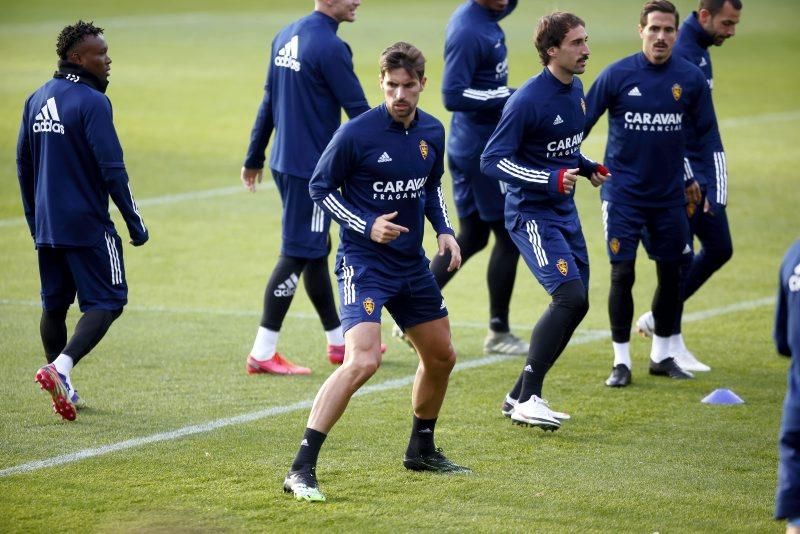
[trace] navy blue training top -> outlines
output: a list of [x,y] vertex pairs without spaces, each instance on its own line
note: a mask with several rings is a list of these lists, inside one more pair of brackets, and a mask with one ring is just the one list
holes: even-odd
[[137,243],[148,240],[148,232],[134,200],[123,160],[123,152],[113,124],[111,103],[105,95],[80,75],[68,74],[48,81],[26,100],[17,143],[17,167],[24,212],[30,230],[38,247],[75,247],[92,246],[104,239],[104,233],[115,234],[116,230],[109,214],[109,196],[113,199],[127,226],[131,239]]
[[336,35],[339,23],[325,14],[316,11],[284,28],[273,39],[264,95],[253,129],[244,165],[248,168],[260,169],[264,167],[265,151],[274,128],[276,132],[271,151],[269,167],[275,171],[309,179],[322,152],[341,123],[341,108],[351,118],[369,110],[368,102],[353,69],[352,54],[349,46]]
[[446,30],[442,87],[445,108],[453,113],[447,143],[448,154],[457,157],[479,157],[498,122],[504,105],[512,91],[507,85],[508,75],[508,63],[505,35],[498,23],[516,8],[518,0],[511,0],[504,11],[496,12],[482,6],[474,0],[467,0],[458,7],[451,17]]
[[722,150],[709,88],[701,71],[682,58],[673,56],[660,66],[650,63],[643,53],[639,52],[614,63],[604,69],[587,94],[588,111],[586,129],[587,135],[604,112],[608,110],[609,131],[604,162],[613,176],[602,188],[602,199],[619,203],[647,207],[679,206],[685,204],[684,179],[686,172],[684,159],[687,139],[687,125],[693,129],[703,149],[704,159],[713,160],[713,153]]
[[[444,127],[437,119],[419,109],[409,129],[393,119],[383,104],[343,125],[336,133],[320,159],[308,186],[312,199],[341,225],[339,259],[345,254],[351,264],[351,257],[389,274],[416,269],[426,260],[422,244],[425,217],[431,222],[437,234],[454,234],[448,215],[441,184],[444,167]],[[370,232],[376,217],[394,212],[399,214],[391,222],[407,227],[410,231],[385,245],[370,240]]]
[[[727,205],[728,182],[726,157],[720,142],[720,149],[713,154],[713,161],[709,161],[701,143],[691,128],[688,132],[687,145],[687,171],[707,192],[707,197],[710,202],[723,205]],[[711,58],[708,49],[713,43],[713,39],[702,27],[697,18],[697,13],[693,12],[682,24],[673,53],[698,66],[705,76],[709,89],[713,91],[713,76]]]
[[587,177],[597,170],[599,164],[582,156],[580,149],[584,135],[586,107],[582,84],[576,76],[570,84],[563,84],[545,67],[542,72],[525,82],[509,99],[503,111],[502,116],[481,157],[481,170],[487,176],[510,184],[506,195],[505,212],[507,225],[519,214],[532,218],[559,220],[569,220],[577,216],[572,193],[567,195],[559,191],[561,170],[578,168],[581,175]]

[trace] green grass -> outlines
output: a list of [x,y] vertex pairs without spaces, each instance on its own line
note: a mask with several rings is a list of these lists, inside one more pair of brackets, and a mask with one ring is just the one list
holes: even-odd
[[[314,507],[286,498],[279,489],[305,425],[306,409],[0,479],[0,531],[45,531],[68,526],[77,531],[213,531],[306,530],[407,531],[432,530],[487,531],[778,532],[781,526],[771,520],[775,484],[777,437],[787,362],[775,356],[770,337],[773,308],[767,305],[686,323],[684,332],[692,348],[714,371],[677,384],[645,374],[649,343],[634,338],[634,386],[614,392],[602,386],[612,360],[608,339],[573,344],[548,376],[544,395],[574,418],[554,435],[512,426],[499,415],[499,402],[516,377],[522,360],[507,360],[454,373],[436,435],[448,454],[475,469],[475,475],[449,478],[406,473],[401,465],[411,414],[408,385],[355,398],[323,449],[319,475],[330,502]],[[114,64],[109,94],[138,200],[235,186],[263,83],[268,43],[278,28],[308,11],[310,0],[152,2],[14,1],[4,3],[0,39],[6,62],[0,93],[0,352],[4,367],[0,387],[0,469],[311,399],[331,369],[324,356],[324,338],[307,296],[298,293],[280,342],[287,356],[314,369],[312,377],[281,378],[245,375],[243,363],[257,325],[263,287],[279,248],[280,203],[273,188],[142,207],[153,237],[144,248],[125,250],[131,304],[105,339],[72,375],[88,405],[71,425],[58,420],[31,379],[40,359],[37,260],[22,216],[14,168],[14,149],[23,99],[53,73],[55,37],[62,26],[84,16],[105,27]],[[800,77],[792,65],[800,39],[791,24],[799,10],[792,0],[748,2],[737,38],[714,51],[715,105],[721,119],[742,119],[722,128],[730,172],[730,216],[736,251],[733,259],[687,306],[687,312],[716,309],[773,295],[779,258],[798,233],[798,143],[796,88]],[[357,72],[373,105],[379,103],[376,64],[381,49],[400,38],[417,44],[428,56],[429,85],[420,105],[447,122],[439,97],[443,28],[457,1],[372,0],[361,7],[357,24],[341,26],[340,34],[352,45]],[[640,1],[523,2],[505,25],[510,53],[512,86],[539,70],[530,40],[537,17],[555,7],[575,11],[587,21],[593,55],[584,82],[588,86],[604,65],[639,48],[635,27]],[[475,257],[445,290],[461,362],[479,359],[488,314],[484,286],[487,253]],[[591,309],[580,330],[607,330],[608,271],[596,192],[583,184],[577,198],[592,261]],[[511,316],[517,333],[525,337],[548,300],[523,265],[519,269]],[[383,366],[371,384],[413,376],[417,358],[392,340]],[[634,292],[637,315],[648,308],[655,284],[652,264],[641,258]],[[747,401],[740,407],[711,407],[698,401],[718,386],[731,388]],[[587,156],[602,157],[605,124],[583,145]],[[763,114],[777,114],[785,119],[751,121]],[[677,6],[687,14],[695,3],[681,0]]]

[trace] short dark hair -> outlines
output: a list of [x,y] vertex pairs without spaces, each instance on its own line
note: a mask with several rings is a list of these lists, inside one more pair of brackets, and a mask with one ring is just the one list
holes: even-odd
[[585,26],[584,20],[573,14],[564,12],[553,12],[555,13],[541,17],[538,23],[534,43],[540,57],[541,63],[546,66],[549,64],[550,58],[547,52],[550,47],[559,47],[568,32],[574,28],[580,26]]
[[415,75],[420,81],[424,76],[426,59],[419,49],[409,43],[400,41],[386,48],[381,54],[379,61],[381,77],[390,70],[400,69],[404,69],[411,75]]
[[68,55],[72,48],[83,40],[87,36],[95,36],[103,33],[105,29],[94,26],[93,21],[85,22],[80,20],[73,25],[67,26],[62,29],[57,39],[56,50],[59,57],[63,60],[67,60]]
[[733,8],[737,10],[741,10],[743,6],[741,0],[699,0],[698,11],[704,9],[708,11],[713,16],[715,15],[722,9],[726,2],[729,2]]
[[678,11],[675,5],[668,0],[649,0],[643,6],[640,17],[640,26],[643,28],[647,26],[648,15],[653,12],[659,12],[671,14],[674,14],[675,18],[675,27],[678,28],[679,22],[680,20]]

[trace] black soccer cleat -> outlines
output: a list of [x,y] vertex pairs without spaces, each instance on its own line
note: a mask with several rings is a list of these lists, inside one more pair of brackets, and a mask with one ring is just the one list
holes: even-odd
[[691,372],[683,370],[676,362],[674,358],[670,357],[660,362],[650,361],[649,372],[651,375],[658,376],[666,376],[675,379],[691,379],[695,377]]
[[472,473],[471,469],[454,463],[443,455],[441,447],[430,453],[422,453],[412,457],[404,456],[403,464],[406,469],[414,471],[428,471],[440,473]]
[[624,364],[620,363],[613,367],[610,376],[605,380],[605,386],[618,388],[628,386],[632,381],[632,374],[630,369]]
[[285,493],[292,493],[295,499],[299,501],[304,500],[308,502],[324,502],[326,499],[320,489],[316,478],[315,467],[311,467],[289,472],[284,481],[283,489]]

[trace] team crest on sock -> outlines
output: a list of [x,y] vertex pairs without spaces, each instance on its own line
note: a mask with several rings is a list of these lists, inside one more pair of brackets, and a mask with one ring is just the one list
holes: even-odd
[[368,297],[364,299],[363,304],[364,310],[371,316],[374,311],[374,302],[372,298]]
[[425,140],[420,140],[419,145],[419,149],[423,159],[427,159],[429,151],[428,145]]
[[566,276],[568,272],[568,265],[567,261],[562,258],[561,258],[557,261],[556,266],[560,273],[564,276]]

